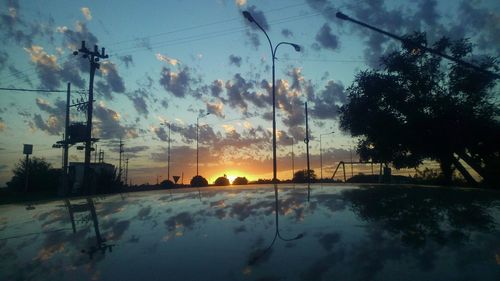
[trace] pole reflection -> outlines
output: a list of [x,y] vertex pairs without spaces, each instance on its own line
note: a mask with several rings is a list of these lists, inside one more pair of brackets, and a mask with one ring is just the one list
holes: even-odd
[[276,183],[274,184],[275,204],[275,231],[274,236],[270,244],[265,248],[254,253],[250,258],[247,265],[254,265],[259,260],[267,254],[268,254],[274,245],[278,237],[282,241],[288,242],[298,240],[304,237],[304,233],[300,233],[293,238],[289,238],[285,237],[280,233],[279,222],[279,206],[278,191],[278,187]]
[[[92,221],[94,229],[96,241],[96,245],[92,245],[87,248],[89,249],[82,249],[81,252],[88,254],[91,260],[96,252],[100,252],[104,256],[107,250],[111,253],[112,249],[115,244],[107,244],[106,239],[101,236],[98,219],[93,198],[87,198],[86,203],[78,204],[72,204],[67,198],[65,201],[66,206],[68,210],[72,226],[73,233],[77,233],[76,232],[75,214],[88,212]],[[89,218],[89,215],[87,214],[86,218]]]

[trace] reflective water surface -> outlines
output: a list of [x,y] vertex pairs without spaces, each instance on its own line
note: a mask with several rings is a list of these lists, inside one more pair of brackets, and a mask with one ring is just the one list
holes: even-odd
[[307,186],[254,186],[158,191],[56,201],[31,205],[0,205],[0,280],[469,280],[500,280],[500,193],[486,190],[383,186],[326,185],[311,185],[309,199]]

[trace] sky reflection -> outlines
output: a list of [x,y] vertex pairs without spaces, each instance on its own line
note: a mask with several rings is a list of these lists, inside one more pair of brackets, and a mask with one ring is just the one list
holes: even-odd
[[[215,188],[149,192],[128,194],[35,204],[32,211],[21,205],[0,205],[0,280],[28,279],[41,280],[118,280],[159,279],[166,276],[175,280],[322,280],[412,280],[498,280],[500,269],[496,259],[500,253],[499,243],[500,193],[481,190],[399,187],[379,186],[375,187],[311,186],[311,198],[307,200],[307,185],[295,187],[279,186],[277,199],[273,187]],[[70,210],[73,210],[73,230]]]

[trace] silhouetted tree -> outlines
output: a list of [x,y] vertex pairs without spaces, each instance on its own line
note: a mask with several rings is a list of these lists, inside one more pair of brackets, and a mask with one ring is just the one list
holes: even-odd
[[232,183],[234,185],[247,185],[248,183],[248,181],[246,177],[237,177],[237,179],[236,177]]
[[[439,56],[423,52],[416,48],[414,43],[426,45],[425,34],[417,33],[406,37],[407,43],[401,51],[397,51],[381,58],[383,68],[379,70],[368,70],[358,73],[353,84],[347,90],[349,100],[340,110],[340,125],[343,130],[350,132],[352,136],[361,138],[357,150],[363,160],[372,160],[387,163],[392,162],[396,168],[411,168],[420,165],[424,159],[431,159],[440,163],[442,173],[447,183],[451,181],[453,169],[457,168],[468,181],[472,179],[459,160],[463,160],[473,168],[489,183],[499,182],[500,176],[500,121],[495,117],[500,114],[500,110],[493,102],[495,82],[493,76],[444,60]],[[431,47],[441,52],[447,53],[456,58],[472,62],[484,69],[499,69],[496,61],[490,57],[473,57],[471,44],[466,40],[452,41],[446,38],[442,38]]]
[[[293,180],[293,182],[300,183],[307,183],[308,181],[308,170],[306,169],[302,170],[300,170],[294,173]],[[314,170],[310,169],[312,170],[309,170],[309,174],[311,182],[315,182],[317,177]]]
[[[28,192],[52,191],[56,192],[59,185],[59,176],[61,171],[58,169],[53,169],[50,163],[46,162],[45,159],[34,157],[29,159],[28,170]],[[21,159],[15,166],[13,170],[13,176],[9,182],[7,182],[7,187],[13,190],[21,192],[25,192],[26,168],[26,163],[25,159]]]
[[203,177],[199,175],[192,177],[190,184],[193,187],[203,187],[208,186],[208,181]]
[[219,186],[226,186],[230,184],[230,183],[226,176],[222,177],[219,177],[215,180],[214,185]]

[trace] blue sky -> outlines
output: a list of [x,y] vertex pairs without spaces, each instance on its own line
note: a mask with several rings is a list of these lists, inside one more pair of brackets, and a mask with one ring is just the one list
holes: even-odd
[[[303,102],[308,101],[310,110],[312,167],[319,170],[319,135],[333,130],[337,133],[323,137],[324,173],[330,175],[337,161],[349,159],[349,149],[356,142],[338,130],[337,110],[345,101],[345,90],[352,82],[357,72],[377,65],[380,55],[399,48],[398,43],[355,25],[338,20],[333,15],[338,11],[398,34],[424,30],[431,42],[442,35],[453,38],[468,37],[474,42],[478,54],[500,55],[500,4],[496,1],[354,1],[298,0],[255,1],[231,0],[178,1],[10,1],[1,2],[1,36],[5,43],[0,48],[0,87],[40,89],[64,89],[70,81],[74,90],[88,89],[88,62],[71,54],[83,40],[106,48],[110,58],[103,61],[95,82],[96,95],[94,135],[102,139],[98,146],[105,151],[105,161],[116,164],[118,156],[116,144],[120,138],[124,139],[126,155],[130,159],[129,172],[134,183],[155,182],[157,174],[166,177],[166,127],[160,124],[167,122],[172,124],[172,157],[171,174],[184,174],[185,183],[195,174],[195,118],[209,112],[208,116],[200,119],[201,160],[200,173],[211,180],[223,174],[248,176],[252,179],[272,177],[270,111],[271,55],[265,35],[242,17],[241,11],[248,9],[267,31],[274,45],[283,40],[296,43],[303,48],[298,52],[284,44],[278,48],[276,66],[279,141],[278,178],[291,177],[290,149],[291,137],[295,139],[296,169],[305,168]],[[14,163],[22,156],[22,143],[34,143],[34,156],[43,157],[58,167],[61,161],[61,151],[50,146],[62,137],[63,130],[64,94],[51,94],[1,91],[0,99],[0,186],[9,180]],[[70,150],[70,161],[83,161],[83,151]],[[72,119],[83,121],[83,115],[74,111]]]

